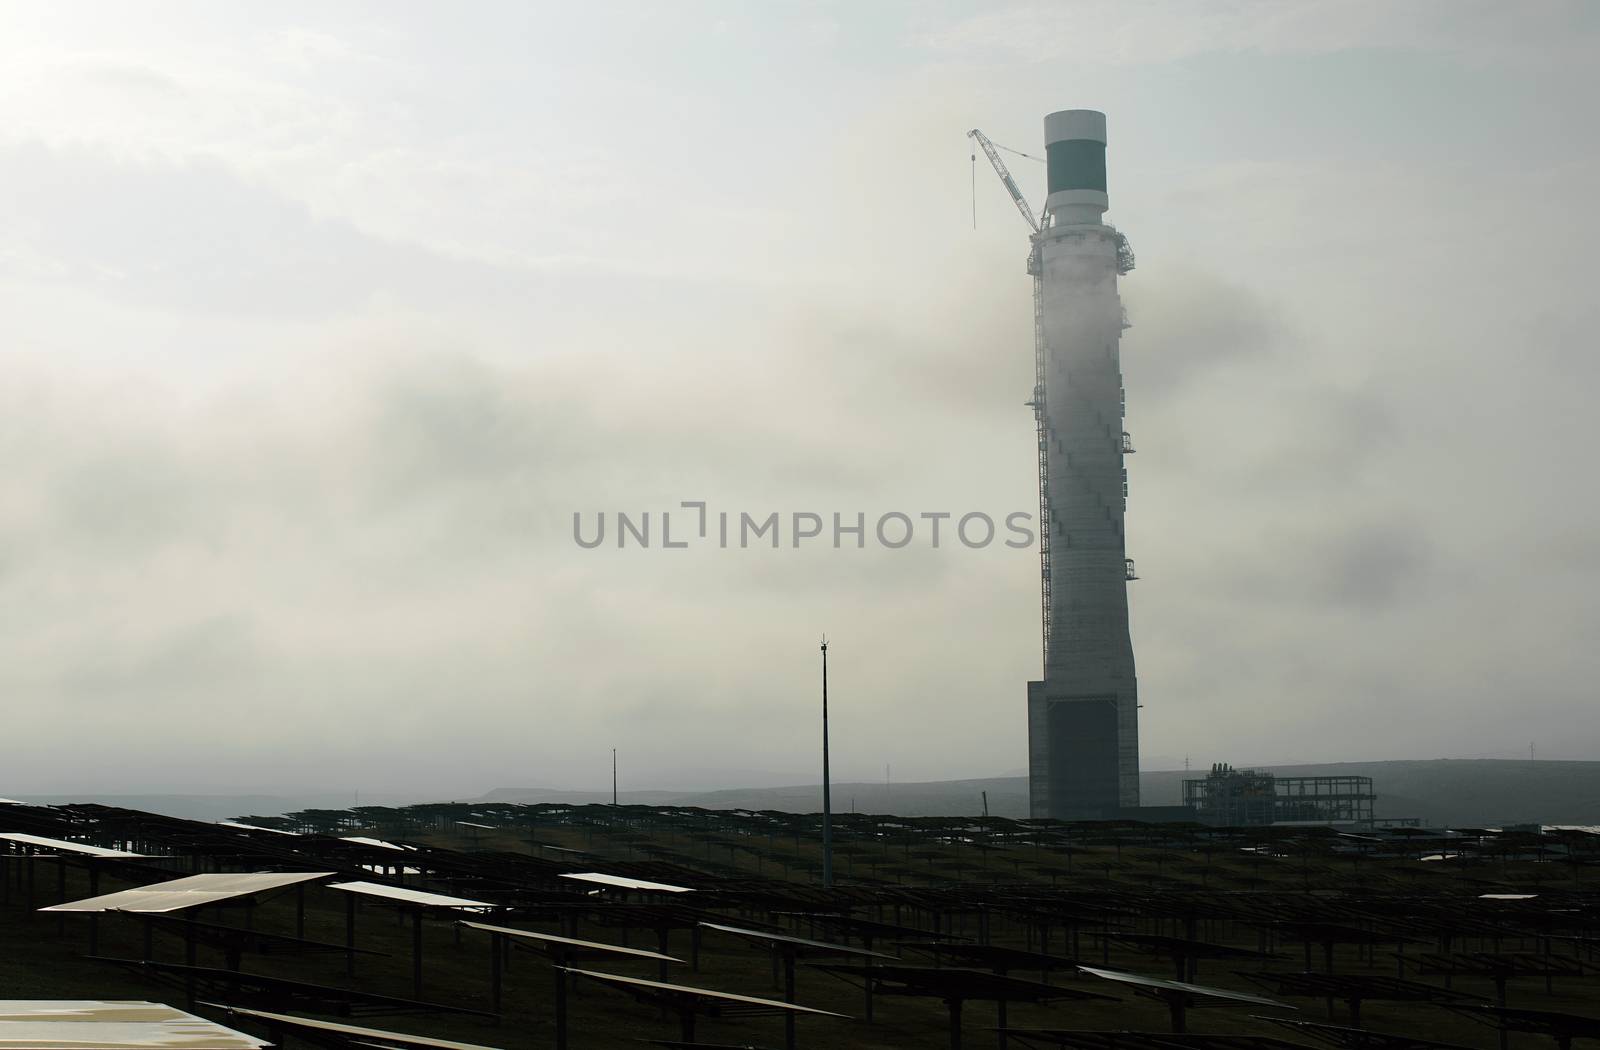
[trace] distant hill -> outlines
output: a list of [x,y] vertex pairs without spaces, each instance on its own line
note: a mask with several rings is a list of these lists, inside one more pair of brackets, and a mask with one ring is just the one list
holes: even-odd
[[[1378,817],[1418,817],[1431,824],[1502,824],[1507,823],[1600,824],[1600,762],[1441,759],[1251,767],[1284,776],[1364,775],[1373,778]],[[1026,784],[1022,777],[994,778],[885,785],[881,783],[837,783],[832,787],[835,811],[892,813],[905,816],[976,815],[982,813],[983,793],[987,791],[989,812],[998,816],[1026,816]],[[815,812],[821,809],[820,784],[789,787],[738,789],[691,793],[661,792],[623,792],[624,803]],[[1203,777],[1204,771],[1151,771],[1141,775],[1141,793],[1145,805],[1173,805],[1181,803],[1183,779]],[[502,788],[484,796],[484,800],[538,802],[605,802],[610,795]]]
[[[595,804],[609,804],[612,800],[611,791],[581,791],[538,788],[528,789],[495,789],[472,801],[491,802],[529,802],[578,805]],[[628,791],[622,801],[627,804],[642,805],[672,805],[685,796],[683,792],[658,790]],[[820,785],[817,789],[820,800]]]
[[[1253,767],[1287,776],[1365,775],[1374,778],[1378,817],[1417,817],[1431,824],[1465,825],[1519,823],[1600,825],[1600,762],[1442,759]],[[1016,817],[1027,815],[1025,783],[1020,775],[979,779],[902,783],[835,783],[832,796],[836,810],[924,816],[981,814],[985,791],[991,815]],[[307,808],[346,808],[354,802],[350,795],[116,795],[86,793],[20,797],[33,803],[94,802],[209,821],[247,815],[274,815]],[[822,807],[819,784],[786,787],[743,788],[698,792],[666,791],[623,791],[623,803],[816,812]],[[580,804],[610,802],[610,792],[506,787],[483,795],[480,800]],[[1142,796],[1146,805],[1180,804],[1183,779],[1203,777],[1204,773],[1175,770],[1142,773]],[[417,796],[361,793],[363,804],[397,805],[427,800]]]
[[[39,795],[7,795],[22,802],[35,805],[78,803],[92,803],[195,820],[210,821],[229,819],[249,814],[268,816],[309,809],[345,809],[356,803],[353,795],[328,793],[299,795],[113,794],[83,792]],[[362,805],[401,805],[428,800],[414,796],[361,794],[360,801]]]

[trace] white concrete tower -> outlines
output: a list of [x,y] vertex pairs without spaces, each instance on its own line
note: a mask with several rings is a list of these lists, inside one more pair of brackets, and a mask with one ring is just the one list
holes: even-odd
[[1118,350],[1124,315],[1117,288],[1117,277],[1131,268],[1131,253],[1121,235],[1102,220],[1107,207],[1105,114],[1092,110],[1067,110],[1045,117],[1048,178],[1045,227],[1038,236],[1044,366],[1044,428],[1047,456],[1044,486],[1048,498],[1047,621],[1044,681],[1028,683],[1030,809],[1033,816],[1061,819],[1109,819],[1139,804],[1136,678],[1129,630],[1124,515],[1126,499],[1124,393]]

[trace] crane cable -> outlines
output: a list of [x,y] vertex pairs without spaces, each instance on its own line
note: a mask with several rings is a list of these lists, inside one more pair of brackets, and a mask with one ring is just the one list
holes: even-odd
[[1004,146],[998,143],[993,143],[998,149],[1041,163],[1047,163],[1045,159]]

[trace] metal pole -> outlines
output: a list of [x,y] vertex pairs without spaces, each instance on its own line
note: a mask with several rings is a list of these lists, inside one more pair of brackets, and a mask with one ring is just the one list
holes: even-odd
[[353,976],[355,972],[355,948],[356,942],[355,929],[356,907],[356,897],[354,893],[346,893],[346,970],[347,976]]
[[[99,913],[91,913],[89,925],[90,954],[96,954],[98,950],[98,927]],[[99,866],[91,860],[87,865],[90,884],[90,898],[99,896]]]
[[[795,978],[796,950],[790,945],[782,951],[785,983],[784,992],[785,1002],[793,1004],[795,1000],[796,983]],[[784,1012],[785,1026],[785,1050],[796,1050],[796,1019],[794,1011],[788,1009]]]
[[829,765],[828,705],[827,684],[827,658],[828,644],[824,635],[821,643],[822,663],[822,717],[823,739],[823,825],[822,829],[823,851],[823,884],[826,889],[833,886],[832,870],[831,799],[831,785]]
[[[863,986],[865,997],[865,1020],[870,1024],[874,1021],[873,1011],[872,978],[871,973],[864,973],[863,978]],[[863,947],[870,952],[873,946],[873,938],[871,933],[863,934]],[[863,961],[864,968],[870,969],[874,961],[871,956],[866,956]]]
[[[197,951],[194,933],[194,927],[192,923],[184,927],[185,945],[185,981],[186,1003],[191,1011],[195,1005],[195,975],[193,970],[197,962]],[[194,916],[198,918],[198,908]]]
[[502,991],[502,972],[503,952],[502,935],[495,933],[491,933],[491,997],[492,1011],[497,1015],[501,1013]]
[[615,808],[618,804],[617,775],[617,752],[615,748],[612,749],[613,765],[613,800],[612,804]]
[[413,939],[412,953],[413,957],[413,986],[415,998],[420,1000],[422,996],[423,976],[423,916],[421,908],[417,908],[412,913]]
[[574,977],[567,972],[568,956],[565,946],[554,946],[555,1000],[555,1044],[556,1050],[567,1050],[568,1030],[568,984]]
[[[998,1046],[999,1050],[1008,1050],[1008,1036],[1007,1001],[1004,997],[997,1000],[997,1012]],[[996,974],[1001,977],[1005,977],[1008,972],[1007,966],[1001,965],[996,968]]]

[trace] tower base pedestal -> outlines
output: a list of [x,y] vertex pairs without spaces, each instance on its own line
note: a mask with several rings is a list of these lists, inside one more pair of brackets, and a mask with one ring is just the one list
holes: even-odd
[[1029,816],[1069,821],[1119,819],[1123,808],[1119,780],[1119,740],[1117,695],[1069,693],[1049,681],[1031,681],[1027,688],[1029,739]]

